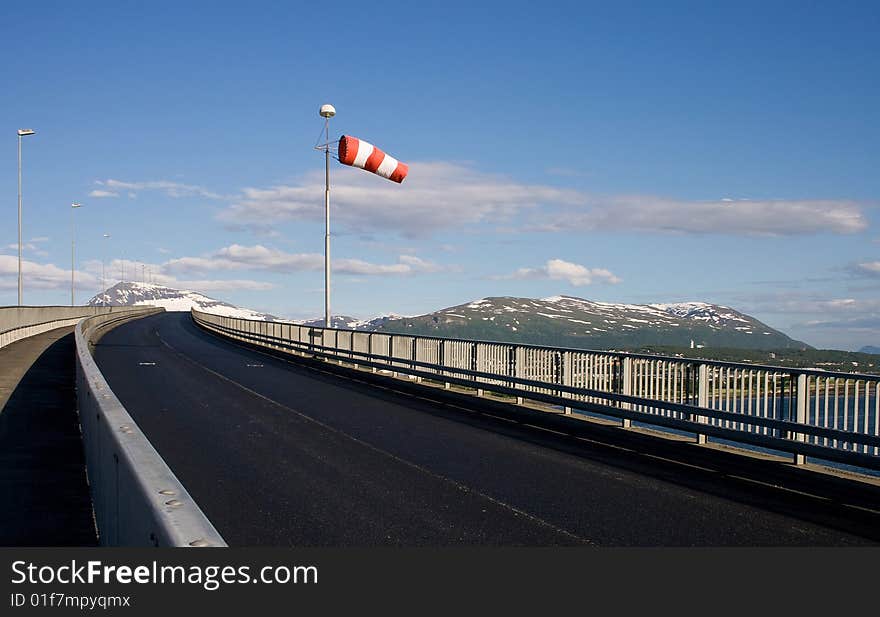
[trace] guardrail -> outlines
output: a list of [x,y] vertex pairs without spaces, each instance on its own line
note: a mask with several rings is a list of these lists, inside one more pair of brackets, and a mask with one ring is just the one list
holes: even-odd
[[194,321],[203,327],[230,338],[284,352],[299,352],[424,379],[476,389],[478,396],[487,391],[557,406],[568,415],[573,409],[619,418],[623,427],[631,427],[632,421],[692,433],[699,444],[709,437],[792,454],[794,464],[803,464],[807,457],[880,471],[880,376],[624,353],[323,328],[220,316],[192,310]]
[[100,543],[107,546],[226,546],[225,542],[113,393],[94,361],[90,348],[107,330],[125,321],[147,316],[165,310],[149,308],[132,312],[102,315],[84,319],[76,326],[77,384],[78,405],[84,442],[88,475]]
[[59,328],[72,326],[85,316],[133,310],[129,307],[93,307],[84,306],[80,307],[0,307],[0,348],[22,339]]

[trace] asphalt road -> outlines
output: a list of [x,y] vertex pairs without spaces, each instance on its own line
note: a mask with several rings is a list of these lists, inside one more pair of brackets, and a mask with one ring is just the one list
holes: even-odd
[[693,546],[849,545],[871,543],[831,517],[819,524],[811,513],[793,515],[784,498],[753,498],[738,484],[714,480],[700,491],[700,481],[678,481],[674,473],[653,473],[651,466],[616,465],[600,446],[554,443],[555,436],[479,414],[468,413],[245,349],[219,339],[194,326],[188,313],[166,313],[128,323],[108,333],[96,347],[96,359],[114,392],[230,545],[313,546],[584,545]]

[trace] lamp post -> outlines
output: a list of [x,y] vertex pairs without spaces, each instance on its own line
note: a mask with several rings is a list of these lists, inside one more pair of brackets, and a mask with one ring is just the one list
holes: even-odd
[[[105,256],[104,251],[102,251],[102,293],[105,298],[105,302],[104,306],[106,306],[106,291],[105,268]],[[103,236],[105,239],[109,239],[111,237],[110,234],[104,233]]]
[[325,119],[325,142],[324,146],[325,156],[325,252],[325,314],[324,325],[327,329],[331,327],[330,300],[330,151],[329,128],[329,121],[336,113],[335,108],[329,104],[324,104],[320,109],[320,116]]
[[71,206],[71,306],[75,306],[75,238],[74,215],[74,209],[82,207],[80,203],[72,203]]
[[21,145],[23,137],[35,134],[34,129],[18,129],[17,133],[18,137],[18,305],[21,306],[23,302],[22,267],[22,174],[21,172],[22,168]]

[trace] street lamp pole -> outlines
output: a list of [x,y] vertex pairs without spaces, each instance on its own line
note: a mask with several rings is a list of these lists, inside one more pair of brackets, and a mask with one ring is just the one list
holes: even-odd
[[330,151],[329,128],[329,121],[336,113],[335,108],[329,104],[324,104],[320,109],[320,116],[325,119],[325,143],[324,147],[325,155],[325,247],[325,314],[324,325],[327,329],[331,327],[330,299],[330,274],[331,270],[330,263]]
[[[105,260],[106,256],[102,250],[102,295],[105,297],[103,306],[106,306],[107,298],[106,290],[105,267]],[[109,239],[111,235],[106,233],[102,235],[105,239]]]
[[35,134],[34,129],[20,129],[17,131],[18,139],[18,305],[21,306],[23,302],[22,267],[22,163],[21,146],[23,137]]
[[71,206],[71,306],[75,306],[75,238],[74,215],[74,209],[82,207],[80,203],[72,203]]

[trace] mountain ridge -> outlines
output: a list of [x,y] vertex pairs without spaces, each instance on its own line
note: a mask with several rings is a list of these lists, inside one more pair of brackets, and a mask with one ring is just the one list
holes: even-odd
[[[359,319],[345,315],[332,316],[331,327],[356,330],[593,349],[631,349],[659,346],[686,348],[781,349],[813,349],[808,345],[796,340],[748,315],[727,306],[697,301],[672,303],[628,304],[595,301],[568,295],[559,295],[543,298],[504,296],[486,297],[417,316],[403,316],[391,313],[367,319]],[[182,290],[146,283],[122,282],[91,298],[88,304],[117,306],[146,305],[161,306],[170,311],[188,311],[193,308],[207,312],[249,319],[295,323],[310,326],[323,326],[323,319],[299,320],[283,320],[269,314],[238,307],[191,290]]]
[[91,298],[86,305],[93,306],[135,306],[148,305],[162,307],[171,312],[188,311],[193,308],[206,312],[241,318],[269,321],[282,321],[273,315],[238,307],[191,290],[182,290],[154,284],[129,281],[118,283]]
[[722,347],[752,349],[812,349],[809,345],[796,340],[748,315],[726,306],[702,302],[635,304],[599,302],[571,296],[560,295],[537,299],[507,296],[488,297],[414,317],[387,320],[374,330],[377,331],[575,347],[614,349],[661,345],[684,347]]

